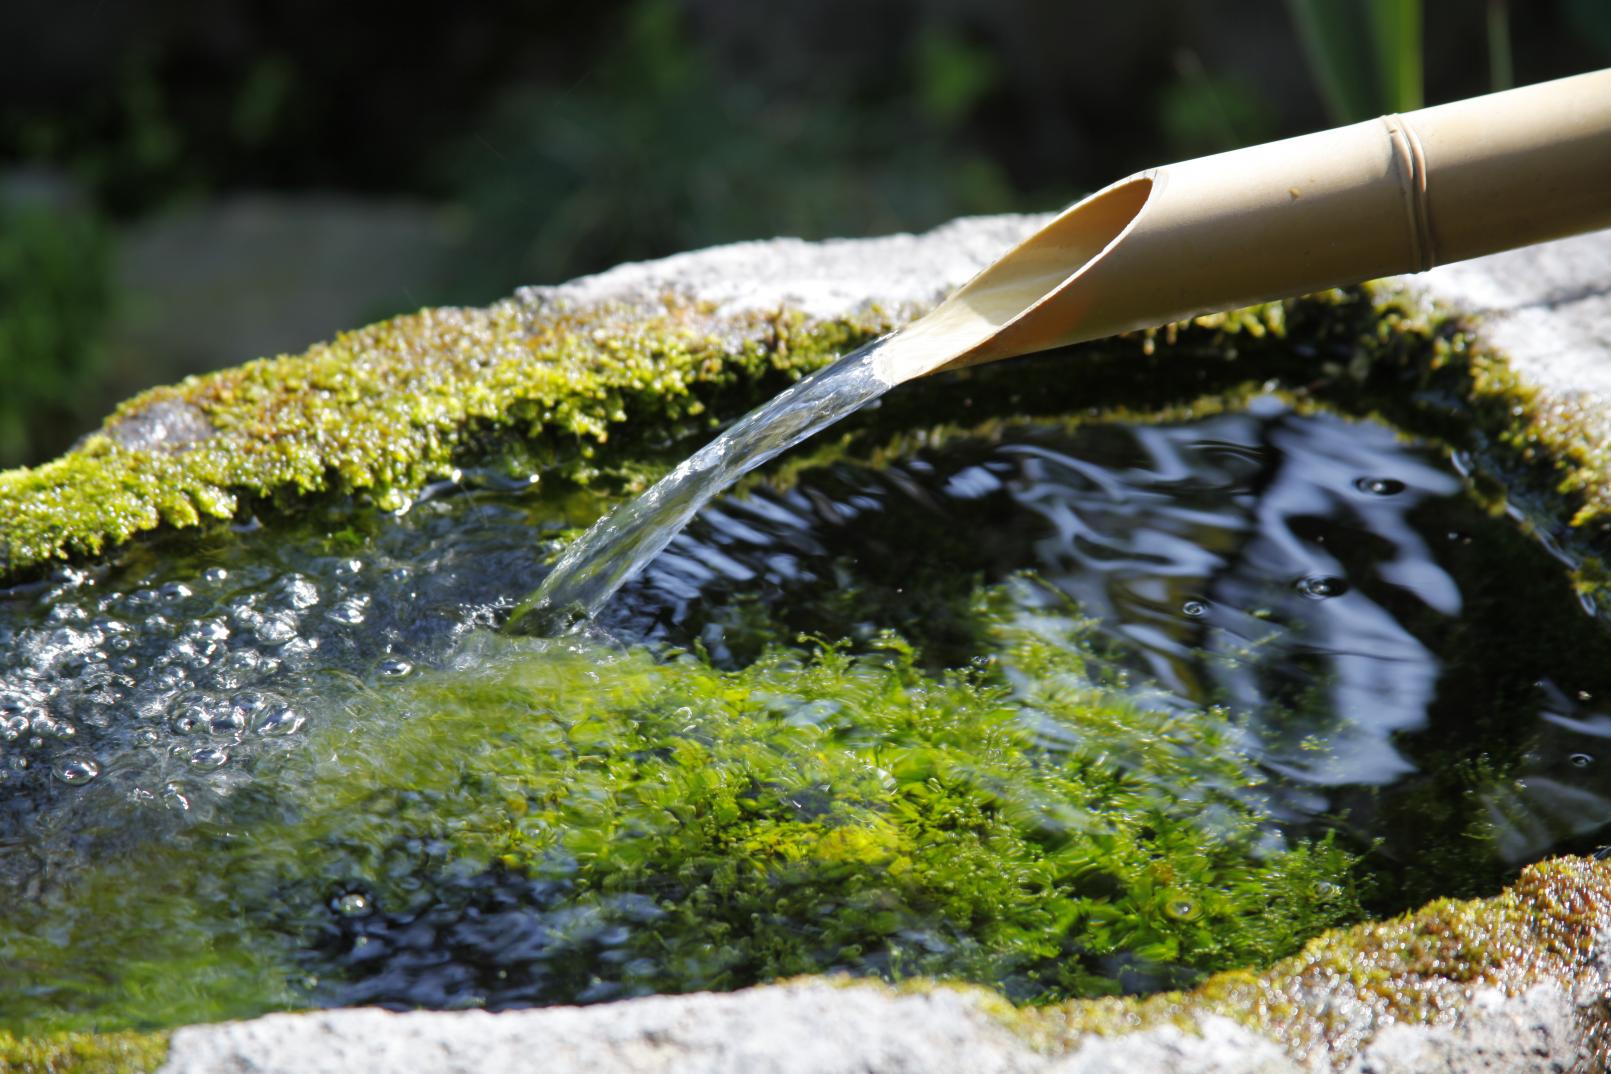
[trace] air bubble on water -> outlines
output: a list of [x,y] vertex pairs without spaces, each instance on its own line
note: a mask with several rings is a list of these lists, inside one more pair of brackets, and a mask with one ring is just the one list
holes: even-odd
[[388,658],[381,661],[378,665],[378,671],[385,677],[400,677],[405,676],[413,670],[413,666],[409,661],[399,658]]
[[208,746],[190,751],[186,757],[187,764],[199,769],[217,769],[228,763],[230,756],[228,751],[222,747]]
[[243,690],[234,694],[230,699],[230,707],[249,717],[267,709],[276,700],[269,695],[257,690]]
[[209,729],[212,733],[222,735],[232,734],[244,730],[248,722],[247,715],[232,705],[213,716],[209,722]]
[[96,778],[100,773],[100,767],[94,760],[86,757],[74,757],[58,761],[53,768],[53,775],[62,782],[73,785],[82,785]]
[[1588,768],[1594,761],[1594,757],[1587,753],[1577,752],[1569,755],[1568,760],[1571,765],[1578,768]]
[[218,584],[223,582],[227,579],[229,575],[227,570],[220,566],[212,566],[203,571],[201,576],[203,580],[211,584]]
[[170,604],[177,603],[193,595],[193,589],[180,582],[168,582],[158,588],[156,595],[160,602]]
[[320,596],[318,589],[311,581],[300,575],[294,575],[281,585],[284,600],[293,607],[299,610],[311,607],[319,602]]
[[339,896],[332,901],[333,907],[338,914],[345,917],[357,917],[366,915],[371,912],[372,907],[368,896],[360,892],[349,892]]
[[176,734],[187,735],[199,733],[211,725],[212,713],[208,705],[203,700],[191,699],[181,703],[169,717],[169,726]]
[[1303,595],[1311,599],[1318,600],[1340,596],[1348,591],[1349,586],[1346,580],[1333,576],[1315,575],[1301,578],[1294,584],[1294,588]]
[[280,655],[288,666],[297,666],[302,663],[318,649],[319,645],[318,639],[305,636],[298,636],[287,642],[280,650]]
[[1164,912],[1168,917],[1181,921],[1194,921],[1202,915],[1202,908],[1200,903],[1189,896],[1182,894],[1167,893],[1163,907]]
[[5,718],[0,725],[0,733],[6,741],[15,741],[29,730],[30,722],[27,716],[20,714],[16,714]]
[[288,705],[280,704],[267,709],[257,721],[256,730],[258,734],[271,737],[293,734],[303,726],[305,719],[300,712]]
[[263,617],[254,627],[254,635],[260,643],[270,646],[280,646],[290,641],[297,633],[297,622],[288,615],[277,614]]
[[215,617],[199,620],[192,624],[187,634],[202,640],[220,642],[231,638],[232,632],[227,622],[221,617]]
[[1406,487],[1405,483],[1394,478],[1372,477],[1367,476],[1356,479],[1354,486],[1361,492],[1375,496],[1391,496],[1403,492]]
[[264,661],[263,655],[253,649],[239,649],[232,653],[228,661],[228,666],[231,670],[242,673],[249,673],[259,671]]
[[363,596],[356,596],[343,599],[330,608],[327,614],[327,618],[333,621],[348,625],[357,625],[363,622],[367,613],[368,598]]
[[1182,603],[1181,610],[1184,615],[1194,618],[1200,618],[1206,615],[1208,611],[1208,606],[1206,602],[1194,599],[1190,599]]

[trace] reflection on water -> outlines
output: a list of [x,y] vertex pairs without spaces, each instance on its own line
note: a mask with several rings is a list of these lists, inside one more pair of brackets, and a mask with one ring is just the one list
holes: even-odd
[[618,632],[701,646],[719,660],[747,660],[758,638],[867,636],[892,625],[952,662],[967,658],[966,592],[975,583],[1027,570],[1068,603],[1062,612],[1098,618],[1127,666],[1153,680],[1182,711],[1217,704],[1252,718],[1260,761],[1287,786],[1290,809],[1316,818],[1343,814],[1408,862],[1428,832],[1416,830],[1409,810],[1434,787],[1457,794],[1488,765],[1514,770],[1518,780],[1483,783],[1494,846],[1504,862],[1521,862],[1611,823],[1611,779],[1597,758],[1611,729],[1611,709],[1595,709],[1594,697],[1611,697],[1611,646],[1566,585],[1556,561],[1468,500],[1458,478],[1431,448],[1406,443],[1385,426],[1291,413],[1269,399],[1244,412],[1173,426],[1019,426],[922,450],[879,470],[846,462],[806,472],[786,490],[762,488],[717,502],[631,585],[602,621]]

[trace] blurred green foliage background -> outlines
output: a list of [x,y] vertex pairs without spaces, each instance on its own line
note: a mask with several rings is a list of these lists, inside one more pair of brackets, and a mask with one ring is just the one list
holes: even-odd
[[1611,0],[1268,0],[1087,2],[1083,0],[840,0],[762,5],[735,0],[603,0],[590,4],[465,2],[437,7],[426,22],[392,7],[293,0],[136,0],[120,5],[20,0],[0,7],[0,467],[42,460],[91,427],[116,399],[148,384],[305,345],[355,323],[430,304],[489,301],[516,288],[719,242],[791,234],[810,238],[928,228],[960,214],[1052,208],[1139,167],[1611,63]]

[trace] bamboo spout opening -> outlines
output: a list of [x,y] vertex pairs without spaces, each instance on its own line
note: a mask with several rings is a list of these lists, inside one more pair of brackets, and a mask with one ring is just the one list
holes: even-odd
[[1141,219],[1160,182],[1153,173],[1142,173],[1119,181],[1073,205],[978,274],[930,313],[893,336],[879,357],[882,376],[889,383],[898,383],[939,370],[989,360],[983,351],[1007,326],[1016,324],[1068,288],[1125,238]]
[[1151,196],[1156,181],[1148,174],[1129,177],[1080,201],[973,278],[948,300],[965,306],[998,329],[1019,318],[1075,280],[1134,226]]

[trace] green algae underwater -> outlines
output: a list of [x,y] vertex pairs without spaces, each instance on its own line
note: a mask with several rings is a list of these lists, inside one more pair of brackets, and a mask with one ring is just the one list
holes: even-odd
[[[1470,719],[1375,735],[1414,769],[1394,793],[1354,777],[1314,802],[1316,773],[1282,774],[1326,753],[1332,666],[1314,665],[1315,610],[1344,603],[1281,583],[1242,610],[1260,626],[1251,649],[1203,663],[1137,637],[1162,608],[1186,634],[1234,633],[1226,595],[1185,587],[1103,623],[1098,600],[1024,547],[976,554],[1003,506],[960,483],[952,498],[979,513],[927,524],[933,555],[912,553],[913,514],[857,507],[887,475],[968,475],[990,451],[1124,441],[1102,464],[1109,474],[1134,466],[1134,445],[1170,428],[1236,462],[1275,430],[1301,430],[1322,397],[1355,411],[1407,399],[1391,417],[1521,488],[1540,458],[1462,432],[1450,413],[1471,403],[1473,375],[1441,333],[1390,328],[1368,299],[1334,296],[1263,313],[1280,329],[1192,328],[1042,361],[1088,361],[1090,380],[1027,397],[1016,371],[985,370],[904,393],[755,479],[594,632],[552,641],[505,637],[491,629],[544,572],[544,557],[617,497],[676,460],[689,440],[662,434],[701,410],[734,413],[743,375],[722,373],[678,403],[640,402],[670,420],[597,451],[481,432],[450,448],[457,478],[425,485],[431,467],[398,449],[395,476],[291,505],[258,499],[254,516],[132,544],[111,559],[25,576],[6,594],[7,804],[0,1024],[16,1032],[146,1029],[325,1003],[491,1008],[718,988],[816,972],[979,981],[1022,1003],[1186,986],[1212,971],[1270,964],[1326,930],[1442,895],[1491,894],[1530,856],[1592,845],[1603,822],[1563,829],[1520,785],[1552,783],[1577,806],[1597,799],[1595,694],[1581,668],[1609,665],[1591,613],[1593,560],[1577,555],[1575,575],[1514,523],[1492,484],[1391,516],[1451,532],[1469,608],[1440,617],[1399,595],[1391,609],[1414,638],[1448,632],[1469,666],[1506,668],[1445,694]],[[806,534],[825,549],[779,548],[775,529],[743,560],[721,518],[792,502],[816,505]],[[1235,415],[1272,377],[1304,385],[1238,435]],[[1391,562],[1374,531],[1340,555],[1351,579]],[[1357,503],[1406,502],[1393,474],[1370,471]],[[846,509],[858,509],[884,547],[844,545]],[[1526,652],[1498,659],[1495,636],[1530,615]],[[1280,679],[1240,706],[1229,687],[1247,676]],[[1578,509],[1551,481],[1536,519]],[[1486,575],[1526,594],[1522,606],[1468,581]],[[1315,538],[1320,514],[1297,511],[1289,531]],[[1421,474],[1444,448],[1421,446],[1405,471]],[[1508,409],[1516,400],[1489,385],[1477,404]],[[1442,344],[1431,368],[1408,357]],[[49,674],[78,684],[51,696]]]

